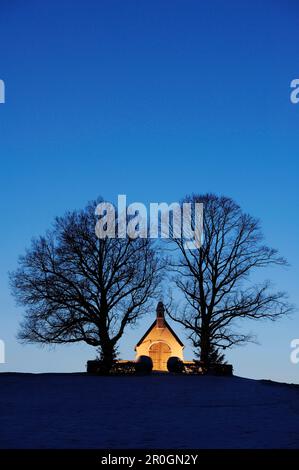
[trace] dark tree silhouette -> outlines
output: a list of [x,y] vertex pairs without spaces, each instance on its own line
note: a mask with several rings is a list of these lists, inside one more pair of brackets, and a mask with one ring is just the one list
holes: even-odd
[[287,265],[286,260],[278,255],[278,251],[264,245],[259,221],[246,213],[230,198],[207,194],[207,195],[187,197],[183,202],[203,202],[203,243],[201,248],[190,250],[185,247],[184,239],[172,239],[176,247],[172,262],[175,284],[183,295],[184,305],[179,314],[177,309],[167,308],[170,318],[180,323],[188,330],[196,352],[199,354],[201,361],[208,366],[212,362],[223,361],[222,351],[228,347],[252,340],[252,336],[240,334],[236,329],[236,321],[244,318],[257,320],[262,319],[274,320],[289,313],[293,308],[288,304],[286,294],[282,292],[272,292],[270,283],[266,281],[261,284],[251,284],[249,274],[257,268],[265,268],[275,265]]
[[149,301],[153,296],[159,280],[161,265],[155,254],[152,243],[149,239],[112,238],[98,239],[95,233],[95,208],[98,201],[87,206],[84,210],[69,212],[65,216],[56,218],[53,229],[48,231],[46,235],[33,240],[31,246],[24,256],[20,257],[18,269],[10,275],[12,291],[19,304],[26,307],[26,313],[18,336],[23,342],[34,343],[55,344],[84,342],[99,349],[107,371],[111,368],[115,356],[116,346],[127,325],[134,324],[139,317],[147,311]]

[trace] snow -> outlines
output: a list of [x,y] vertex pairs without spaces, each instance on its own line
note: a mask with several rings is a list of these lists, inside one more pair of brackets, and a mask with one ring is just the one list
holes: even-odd
[[157,375],[138,377],[98,377],[81,374],[4,374],[0,375],[0,448],[149,448],[170,448],[174,449],[203,448],[299,448],[299,386],[265,382],[235,377],[226,377]]

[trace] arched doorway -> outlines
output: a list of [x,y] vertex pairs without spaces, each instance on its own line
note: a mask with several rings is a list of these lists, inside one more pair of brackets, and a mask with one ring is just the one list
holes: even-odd
[[150,348],[149,349],[149,354],[153,362],[153,370],[159,370],[163,371],[167,370],[167,362],[169,358],[171,355],[171,348],[166,343],[162,342],[157,342],[153,344],[152,344]]

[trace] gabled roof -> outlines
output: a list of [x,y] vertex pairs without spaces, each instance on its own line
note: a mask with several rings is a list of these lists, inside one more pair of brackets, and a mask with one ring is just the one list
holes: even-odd
[[[164,324],[165,326],[171,333],[181,346],[184,347],[184,345],[171,327],[164,318]],[[157,318],[142,337],[137,344],[135,348],[139,346],[156,325],[157,323]]]

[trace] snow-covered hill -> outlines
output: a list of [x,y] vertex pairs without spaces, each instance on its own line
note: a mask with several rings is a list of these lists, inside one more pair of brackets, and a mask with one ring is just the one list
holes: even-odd
[[234,377],[213,377],[156,375],[144,377],[96,377],[79,374],[0,374],[0,448],[171,448],[175,449],[202,448],[299,448],[299,387]]

